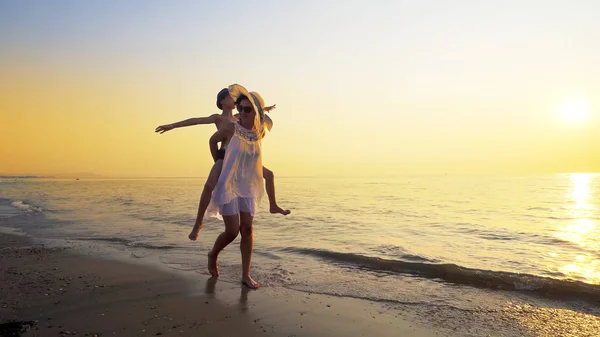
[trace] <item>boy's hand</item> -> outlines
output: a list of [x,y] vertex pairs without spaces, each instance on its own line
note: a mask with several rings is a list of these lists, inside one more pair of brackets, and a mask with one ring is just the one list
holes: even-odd
[[161,134],[173,129],[173,128],[172,124],[166,124],[168,125],[163,125],[159,126],[155,129],[155,133],[156,132]]
[[265,108],[263,109],[265,112],[269,112],[275,109],[276,107],[276,103],[275,105],[263,107]]

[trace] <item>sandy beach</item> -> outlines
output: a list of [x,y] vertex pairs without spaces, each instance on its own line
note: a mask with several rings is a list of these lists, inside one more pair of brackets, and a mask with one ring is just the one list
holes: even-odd
[[0,336],[179,336],[183,335],[206,336],[441,336],[435,332],[381,311],[379,307],[367,301],[304,293],[287,290],[263,288],[253,292],[240,285],[224,282],[198,275],[193,279],[149,267],[76,254],[68,249],[48,248],[23,236],[0,234],[1,270]]

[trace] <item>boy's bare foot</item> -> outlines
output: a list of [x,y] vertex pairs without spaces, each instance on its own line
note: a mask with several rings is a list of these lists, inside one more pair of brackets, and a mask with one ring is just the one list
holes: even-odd
[[203,224],[201,223],[195,225],[192,230],[188,237],[190,240],[195,241],[197,240],[199,233],[203,226]]
[[284,215],[284,216],[289,214],[292,212],[289,210],[285,210],[276,205],[272,205],[271,207],[270,205],[270,213],[272,214],[276,214],[278,213]]
[[242,280],[242,284],[246,286],[251,289],[258,289],[260,286],[260,284],[252,279],[249,275],[247,276],[245,276]]
[[217,277],[219,276],[218,269],[217,256],[214,256],[212,252],[209,252],[208,255],[208,270],[213,277]]

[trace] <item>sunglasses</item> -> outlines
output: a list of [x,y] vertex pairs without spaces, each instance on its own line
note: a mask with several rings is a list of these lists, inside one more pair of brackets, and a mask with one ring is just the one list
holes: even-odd
[[241,107],[243,106],[238,106],[238,108],[240,112],[251,113],[253,111],[253,107],[249,106]]

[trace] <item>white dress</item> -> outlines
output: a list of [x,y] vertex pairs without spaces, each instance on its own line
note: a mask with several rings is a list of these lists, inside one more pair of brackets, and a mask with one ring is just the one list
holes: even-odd
[[210,205],[207,211],[208,215],[220,218],[219,207],[229,204],[237,198],[247,199],[251,199],[256,209],[265,191],[263,178],[262,159],[261,138],[254,131],[246,129],[238,123],[235,123],[235,129],[234,134],[227,146],[222,168],[218,181],[213,191]]

